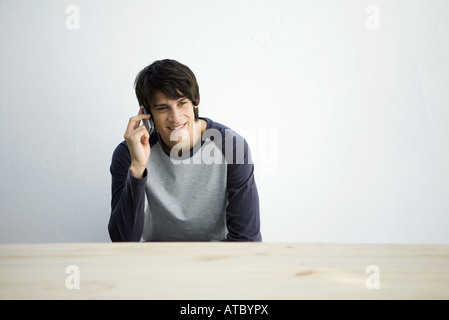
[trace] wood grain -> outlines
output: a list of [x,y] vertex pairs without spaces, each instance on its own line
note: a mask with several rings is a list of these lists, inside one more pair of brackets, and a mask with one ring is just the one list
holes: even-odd
[[[50,244],[0,244],[0,299],[99,299],[204,300],[236,300],[356,299],[449,299],[449,245],[344,244],[262,243],[172,243],[163,242],[159,243],[72,243]],[[79,268],[79,289],[67,289],[66,284],[66,267],[73,264]],[[366,281],[370,274],[365,272],[369,265],[378,266],[380,289],[367,289]]]

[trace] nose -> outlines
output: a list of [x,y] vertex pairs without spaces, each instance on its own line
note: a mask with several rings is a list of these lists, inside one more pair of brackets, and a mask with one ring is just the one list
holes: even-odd
[[170,108],[169,116],[168,120],[173,123],[178,124],[181,119],[181,114],[180,110],[177,109],[175,105],[174,107]]

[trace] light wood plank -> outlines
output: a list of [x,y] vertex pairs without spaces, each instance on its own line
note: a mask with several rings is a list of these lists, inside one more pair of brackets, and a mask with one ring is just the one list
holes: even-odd
[[[53,244],[0,244],[0,299],[155,299],[172,300],[185,299],[192,300],[205,299],[222,300],[249,299],[253,300],[278,299],[292,300],[303,299],[449,299],[449,245],[345,244],[257,243],[163,243],[75,243]],[[368,289],[364,283],[369,276],[365,271],[368,265],[378,266],[380,273],[380,289]],[[70,275],[65,272],[68,265],[76,265],[80,272],[80,289],[67,289],[66,280]]]

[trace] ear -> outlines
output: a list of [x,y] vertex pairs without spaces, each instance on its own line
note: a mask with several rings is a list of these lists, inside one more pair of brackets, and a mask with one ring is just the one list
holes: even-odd
[[198,108],[197,104],[196,107],[195,105],[193,111],[194,113],[195,119],[196,121],[199,117]]

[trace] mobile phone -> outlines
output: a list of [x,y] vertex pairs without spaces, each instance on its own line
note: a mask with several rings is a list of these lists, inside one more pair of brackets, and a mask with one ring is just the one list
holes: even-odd
[[[152,118],[148,119],[142,119],[143,124],[144,124],[147,129],[149,133],[150,136],[154,129],[154,123],[152,119]],[[142,104],[140,107],[143,111],[144,114],[147,114],[145,107]]]

